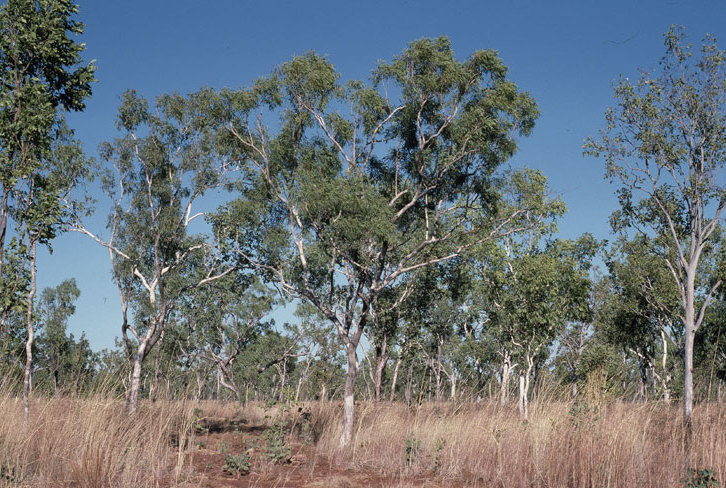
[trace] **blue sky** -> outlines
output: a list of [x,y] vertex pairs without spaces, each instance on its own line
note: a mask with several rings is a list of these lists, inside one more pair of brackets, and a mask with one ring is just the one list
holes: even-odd
[[[495,48],[509,69],[509,78],[536,98],[542,114],[531,137],[521,141],[520,150],[511,163],[540,169],[548,176],[552,193],[563,197],[570,210],[559,226],[563,237],[575,237],[587,231],[602,239],[609,238],[607,220],[616,203],[613,194],[614,188],[603,179],[603,162],[582,156],[582,141],[603,127],[605,109],[613,103],[612,83],[620,75],[637,78],[639,68],[656,68],[663,51],[663,33],[673,24],[683,25],[691,41],[697,45],[707,32],[723,39],[721,46],[726,48],[726,2],[711,0],[673,1],[546,1],[522,0],[433,2],[428,0],[336,1],[128,0],[119,2],[81,0],[79,19],[87,24],[81,40],[87,44],[86,59],[97,59],[97,82],[85,112],[70,116],[70,123],[90,154],[96,156],[97,144],[117,136],[114,125],[120,94],[129,87],[150,98],[169,92],[188,93],[205,86],[237,88],[248,85],[294,55],[313,50],[326,55],[345,79],[366,79],[379,60],[391,60],[412,40],[423,37],[448,36],[460,60],[481,48]],[[42,255],[39,265],[39,287],[54,286],[64,279],[75,276],[82,293],[69,329],[75,334],[85,332],[95,350],[111,346],[120,329],[118,294],[111,281],[108,253],[89,239],[77,234],[67,234],[55,241],[53,255]],[[92,229],[103,232],[106,212],[101,204],[97,213],[88,223]]]

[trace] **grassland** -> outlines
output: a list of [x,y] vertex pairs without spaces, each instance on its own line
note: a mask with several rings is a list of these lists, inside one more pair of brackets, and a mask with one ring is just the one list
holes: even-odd
[[[400,404],[359,403],[355,439],[351,448],[341,449],[338,444],[341,405],[335,402],[268,407],[221,402],[161,401],[145,402],[134,417],[125,416],[122,401],[100,395],[87,398],[35,398],[27,424],[24,420],[21,402],[10,394],[0,398],[0,486],[54,487],[287,486],[331,487],[374,486],[589,487],[678,487],[688,476],[688,468],[710,469],[722,484],[726,478],[726,405],[711,403],[697,405],[690,449],[686,449],[679,406],[653,403],[539,401],[533,405],[529,422],[520,420],[513,405],[501,406],[493,401],[476,404],[424,404],[410,409]],[[251,463],[248,475],[222,469],[226,458],[241,455]],[[284,433],[281,459],[274,463],[269,427],[275,425]]]

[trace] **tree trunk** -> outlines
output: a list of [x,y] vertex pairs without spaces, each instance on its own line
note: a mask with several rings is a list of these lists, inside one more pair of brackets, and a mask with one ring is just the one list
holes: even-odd
[[442,387],[442,381],[441,374],[443,367],[442,362],[442,358],[443,338],[439,338],[437,346],[437,356],[432,368],[432,371],[434,375],[435,385],[435,400],[437,403],[441,402],[443,398]]
[[525,375],[520,373],[519,378],[519,400],[518,404],[520,416],[524,419],[528,419],[527,404],[526,406],[527,397],[525,383]]
[[696,264],[692,263],[687,270],[686,275],[685,318],[685,329],[684,368],[684,423],[686,430],[686,440],[690,441],[692,429],[692,421],[694,393],[693,390],[693,352],[696,329],[695,316],[695,285]]
[[670,389],[671,375],[668,369],[667,364],[668,350],[667,339],[665,331],[661,328],[661,335],[663,352],[662,357],[662,366],[663,374],[662,378],[663,394],[663,398],[665,403],[670,403]]
[[127,396],[125,408],[128,414],[133,414],[137,409],[139,392],[141,383],[142,364],[144,355],[145,344],[142,343],[137,352],[133,357],[132,364],[132,368],[130,384]]
[[374,374],[372,379],[374,384],[374,397],[376,403],[380,403],[381,399],[381,392],[385,369],[388,360],[387,347],[387,340],[384,338],[382,345],[376,347],[375,369]]
[[25,346],[26,358],[23,387],[23,401],[24,423],[27,428],[29,413],[29,404],[32,387],[32,380],[31,376],[33,355],[32,357],[32,348],[34,340],[33,308],[36,289],[36,244],[33,240],[31,243],[31,258],[30,275],[31,273],[30,288],[27,298],[26,324],[27,330],[27,337]]
[[339,443],[341,447],[345,447],[350,444],[352,439],[354,424],[355,405],[354,400],[355,386],[358,368],[358,363],[356,351],[356,347],[350,342],[346,343],[348,370],[343,395],[343,419],[341,436]]
[[527,358],[528,362],[528,366],[526,370],[519,375],[519,411],[521,416],[524,420],[528,420],[528,409],[529,403],[528,394],[530,387],[530,380],[532,371],[534,364],[533,359]]
[[686,428],[686,434],[689,438],[692,428],[693,398],[693,353],[695,333],[692,326],[689,327],[687,323],[686,331],[684,355],[684,416],[684,424]]
[[647,377],[647,367],[641,361],[640,370],[640,381],[639,396],[642,403],[647,403],[648,398],[647,393],[648,390],[647,385],[648,380]]
[[500,404],[504,405],[508,402],[509,388],[509,381],[511,373],[512,366],[511,365],[511,360],[509,354],[505,352],[504,359],[502,365],[502,380],[500,386]]
[[407,377],[406,382],[406,386],[404,392],[404,399],[407,406],[410,407],[412,403],[413,371],[413,365],[412,361],[409,365]]
[[398,376],[399,368],[403,358],[399,357],[396,361],[393,374],[391,387],[389,401],[392,402],[395,400],[396,387]]
[[4,262],[4,254],[7,226],[8,208],[9,190],[5,187],[3,187],[2,199],[0,201],[0,276],[2,276],[2,270]]

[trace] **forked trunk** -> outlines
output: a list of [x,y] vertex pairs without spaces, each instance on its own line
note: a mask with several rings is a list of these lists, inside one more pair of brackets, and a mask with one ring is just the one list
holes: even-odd
[[382,385],[384,378],[385,367],[388,361],[389,357],[387,353],[387,340],[384,338],[382,345],[376,346],[375,369],[372,379],[374,386],[374,394],[375,402],[378,403],[381,401],[381,395]]

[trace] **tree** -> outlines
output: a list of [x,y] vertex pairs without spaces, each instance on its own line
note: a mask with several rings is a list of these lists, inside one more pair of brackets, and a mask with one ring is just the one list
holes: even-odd
[[683,324],[678,318],[679,294],[675,283],[660,257],[650,253],[649,238],[640,235],[629,241],[622,236],[616,241],[607,256],[607,263],[612,291],[608,305],[608,323],[601,323],[610,342],[620,346],[635,357],[641,366],[641,399],[646,400],[647,372],[660,384],[664,400],[670,402],[672,365],[669,359],[669,346],[680,358],[683,353]]
[[181,309],[186,332],[187,344],[183,348],[187,356],[193,350],[196,357],[213,365],[217,368],[219,384],[232,392],[237,400],[243,399],[233,373],[233,364],[247,346],[272,325],[263,319],[271,310],[275,300],[269,290],[263,286],[256,277],[245,276],[239,273],[235,275],[229,274],[212,283],[197,288],[187,296]]
[[67,321],[75,312],[75,302],[81,294],[77,286],[75,280],[71,278],[60,283],[57,287],[44,289],[40,295],[40,299],[37,305],[38,315],[41,325],[37,343],[38,368],[47,371],[53,386],[54,393],[58,394],[61,388],[73,384],[78,388],[91,372],[94,364],[94,355],[84,334],[76,341],[73,334],[67,335]]
[[31,384],[35,317],[34,308],[36,289],[36,262],[38,245],[46,245],[52,252],[51,243],[58,233],[67,230],[74,213],[85,206],[73,198],[72,194],[82,180],[88,179],[90,163],[81,150],[79,142],[71,138],[73,134],[60,119],[57,125],[52,144],[44,154],[41,163],[12,191],[16,203],[13,214],[19,236],[19,248],[24,254],[29,276],[25,308],[27,337],[25,346],[26,356],[23,393],[24,412],[27,421]]
[[590,155],[605,157],[607,179],[621,184],[618,194],[621,208],[611,217],[615,230],[629,230],[649,237],[650,250],[662,259],[678,289],[680,305],[677,315],[684,325],[684,421],[690,434],[693,408],[693,356],[695,335],[702,323],[707,309],[722,283],[722,279],[706,280],[702,268],[703,256],[716,251],[720,244],[715,238],[726,203],[724,169],[726,165],[726,79],[724,71],[724,52],[718,48],[713,38],[707,36],[698,55],[686,44],[684,30],[674,27],[664,35],[666,52],[660,63],[660,72],[656,76],[644,71],[635,85],[626,78],[616,83],[615,92],[618,105],[607,112],[605,129],[600,140],[587,140],[585,148]]
[[[327,60],[313,53],[294,59],[248,89],[224,92],[225,125],[229,155],[247,162],[246,180],[240,186],[244,198],[225,207],[216,218],[216,226],[230,237],[242,262],[249,264],[288,295],[312,303],[335,327],[341,345],[346,351],[348,371],[343,395],[344,411],[340,445],[349,445],[353,433],[355,384],[359,367],[357,351],[363,334],[379,314],[381,293],[407,279],[413,271],[453,258],[471,246],[526,227],[525,213],[534,219],[550,210],[541,182],[522,177],[510,200],[504,199],[499,166],[516,151],[516,134],[528,135],[538,114],[534,101],[506,78],[506,68],[493,50],[477,51],[464,62],[456,61],[448,38],[416,40],[392,63],[383,63],[374,71],[371,86],[357,81],[339,83],[339,75]],[[280,122],[269,128],[263,124],[276,115]],[[403,299],[387,305],[389,313],[403,303]]]
[[[222,187],[231,168],[224,160],[215,159],[213,152],[214,139],[208,114],[215,96],[209,89],[189,96],[165,95],[157,98],[155,110],[150,108],[146,100],[132,91],[125,92],[119,111],[118,128],[124,132],[123,136],[101,146],[101,157],[112,165],[103,178],[103,187],[113,204],[107,225],[111,235],[105,239],[88,230],[78,218],[74,230],[87,235],[108,249],[121,302],[122,312],[122,336],[128,352],[131,371],[126,406],[131,413],[136,410],[141,382],[143,362],[163,335],[172,314],[187,291],[223,277],[234,269],[225,265],[214,252],[215,246],[201,235],[188,232],[190,225],[205,214],[194,210],[194,204],[210,189]],[[136,314],[130,321],[129,308]]]
[[519,245],[510,241],[509,248],[501,270],[493,270],[495,284],[491,290],[492,297],[487,301],[494,305],[489,312],[506,355],[514,362],[510,367],[519,371],[519,410],[523,418],[528,418],[528,399],[532,376],[535,370],[546,357],[548,348],[561,333],[569,321],[582,321],[588,319],[591,282],[588,277],[591,261],[598,248],[598,244],[588,233],[575,241],[556,240],[540,248],[535,239],[529,239]]
[[73,19],[78,6],[67,0],[8,0],[0,9],[0,276],[4,277],[5,247],[9,215],[16,190],[22,186],[47,157],[53,139],[58,110],[74,111],[83,110],[85,99],[90,96],[95,67],[92,63],[82,64],[81,54],[85,46],[74,41],[71,36],[83,33],[83,24]]

